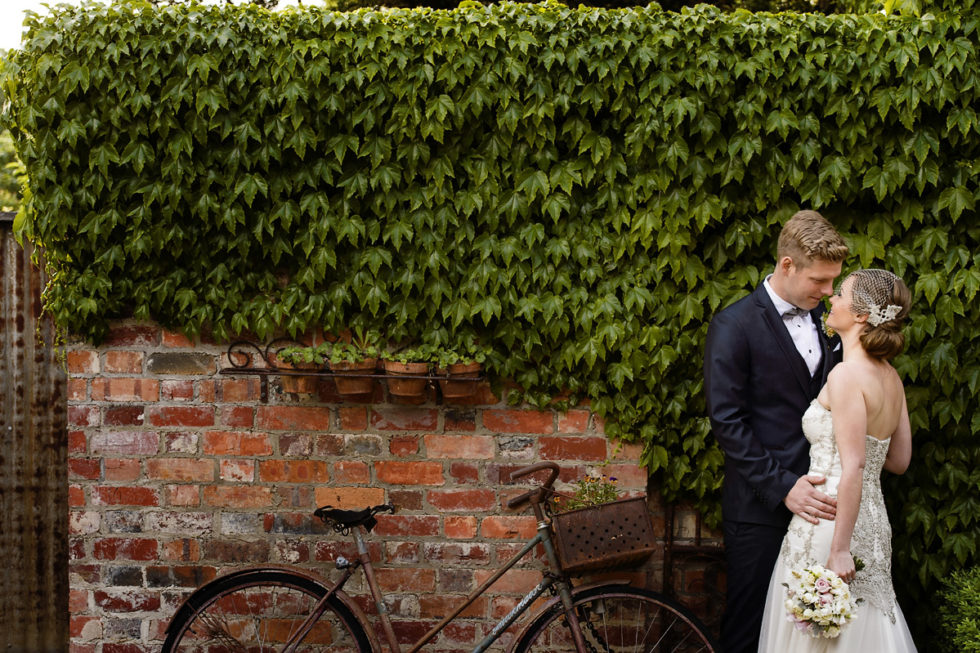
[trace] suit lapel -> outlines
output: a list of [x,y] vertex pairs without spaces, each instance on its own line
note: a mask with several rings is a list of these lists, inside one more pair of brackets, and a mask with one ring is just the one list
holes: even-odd
[[782,351],[788,363],[788,367],[806,395],[809,396],[810,390],[811,376],[804,360],[797,350],[795,345],[775,307],[769,298],[764,287],[760,285],[755,293],[755,300],[763,319],[770,329],[774,340]]
[[822,349],[821,372],[821,388],[826,381],[829,373],[838,360],[838,355],[834,351],[834,346],[839,346],[840,341],[839,336],[829,337],[822,327],[822,319],[825,308],[821,305],[810,314],[818,325],[818,333]]

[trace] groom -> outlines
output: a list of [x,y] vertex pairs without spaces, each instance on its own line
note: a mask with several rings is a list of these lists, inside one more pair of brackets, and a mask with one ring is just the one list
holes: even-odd
[[721,311],[712,319],[707,336],[704,366],[706,400],[713,432],[725,454],[725,477],[723,491],[723,528],[727,565],[727,602],[721,628],[722,649],[727,653],[756,652],[769,580],[792,512],[816,524],[818,518],[834,519],[837,502],[816,488],[825,479],[808,475],[809,445],[803,436],[801,418],[841,355],[820,326],[824,297],[830,295],[849,249],[832,225],[816,211],[800,211],[790,218],[779,233],[775,270],[753,293]]

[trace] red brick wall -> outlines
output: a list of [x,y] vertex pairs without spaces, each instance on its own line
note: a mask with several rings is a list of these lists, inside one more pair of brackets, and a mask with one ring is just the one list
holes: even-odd
[[[313,529],[311,510],[324,503],[350,509],[387,501],[399,505],[399,514],[381,517],[374,533],[380,581],[401,632],[411,633],[436,619],[515,551],[519,541],[534,534],[533,517],[509,513],[501,504],[519,490],[507,481],[510,471],[541,459],[559,460],[567,483],[595,469],[617,477],[626,491],[644,492],[647,476],[637,464],[640,448],[609,443],[596,416],[583,406],[562,413],[506,406],[485,387],[464,404],[400,405],[388,402],[381,385],[366,403],[344,403],[325,378],[316,396],[281,393],[277,377],[270,377],[267,403],[260,401],[260,378],[218,374],[227,364],[224,346],[196,343],[148,324],[127,323],[116,326],[103,346],[74,343],[68,353],[69,382],[71,647],[73,651],[157,651],[164,625],[185,593],[214,575],[251,562],[295,563],[328,576],[334,555],[349,548],[345,539]],[[533,564],[513,571],[477,603],[458,632],[483,632],[491,617],[500,617],[535,580]],[[660,583],[657,559],[637,574],[643,582]],[[430,650],[459,648],[459,642],[440,640]],[[678,528],[690,528],[691,512],[682,513]]]

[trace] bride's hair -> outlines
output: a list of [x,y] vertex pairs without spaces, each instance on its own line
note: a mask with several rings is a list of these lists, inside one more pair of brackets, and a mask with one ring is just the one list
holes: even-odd
[[879,269],[860,269],[848,276],[844,281],[851,280],[851,311],[857,315],[868,314],[869,318],[860,337],[863,348],[873,357],[889,361],[903,351],[905,340],[901,329],[910,309],[911,294],[905,283],[896,275],[888,271]]

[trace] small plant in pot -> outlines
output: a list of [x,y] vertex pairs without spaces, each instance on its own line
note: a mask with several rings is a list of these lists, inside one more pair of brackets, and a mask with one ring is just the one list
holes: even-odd
[[374,379],[367,375],[373,374],[376,370],[379,353],[377,342],[379,338],[373,331],[363,334],[359,334],[351,343],[339,341],[322,345],[329,348],[328,360],[330,369],[335,375],[334,379],[339,395],[363,395],[372,392],[374,385]]
[[[325,354],[320,347],[293,345],[282,348],[274,353],[274,364],[277,369],[288,370],[303,370],[314,371],[322,369],[326,360]],[[306,375],[280,374],[280,381],[284,392],[297,393],[315,393],[319,380],[318,376]]]
[[472,346],[441,350],[436,360],[436,374],[440,376],[439,382],[443,397],[450,400],[472,395],[475,391],[486,357],[486,350],[476,346]]
[[381,356],[388,381],[389,393],[395,397],[410,400],[417,400],[424,397],[426,384],[430,381],[427,377],[436,351],[432,345],[422,345],[414,348],[405,348],[391,352],[382,352]]

